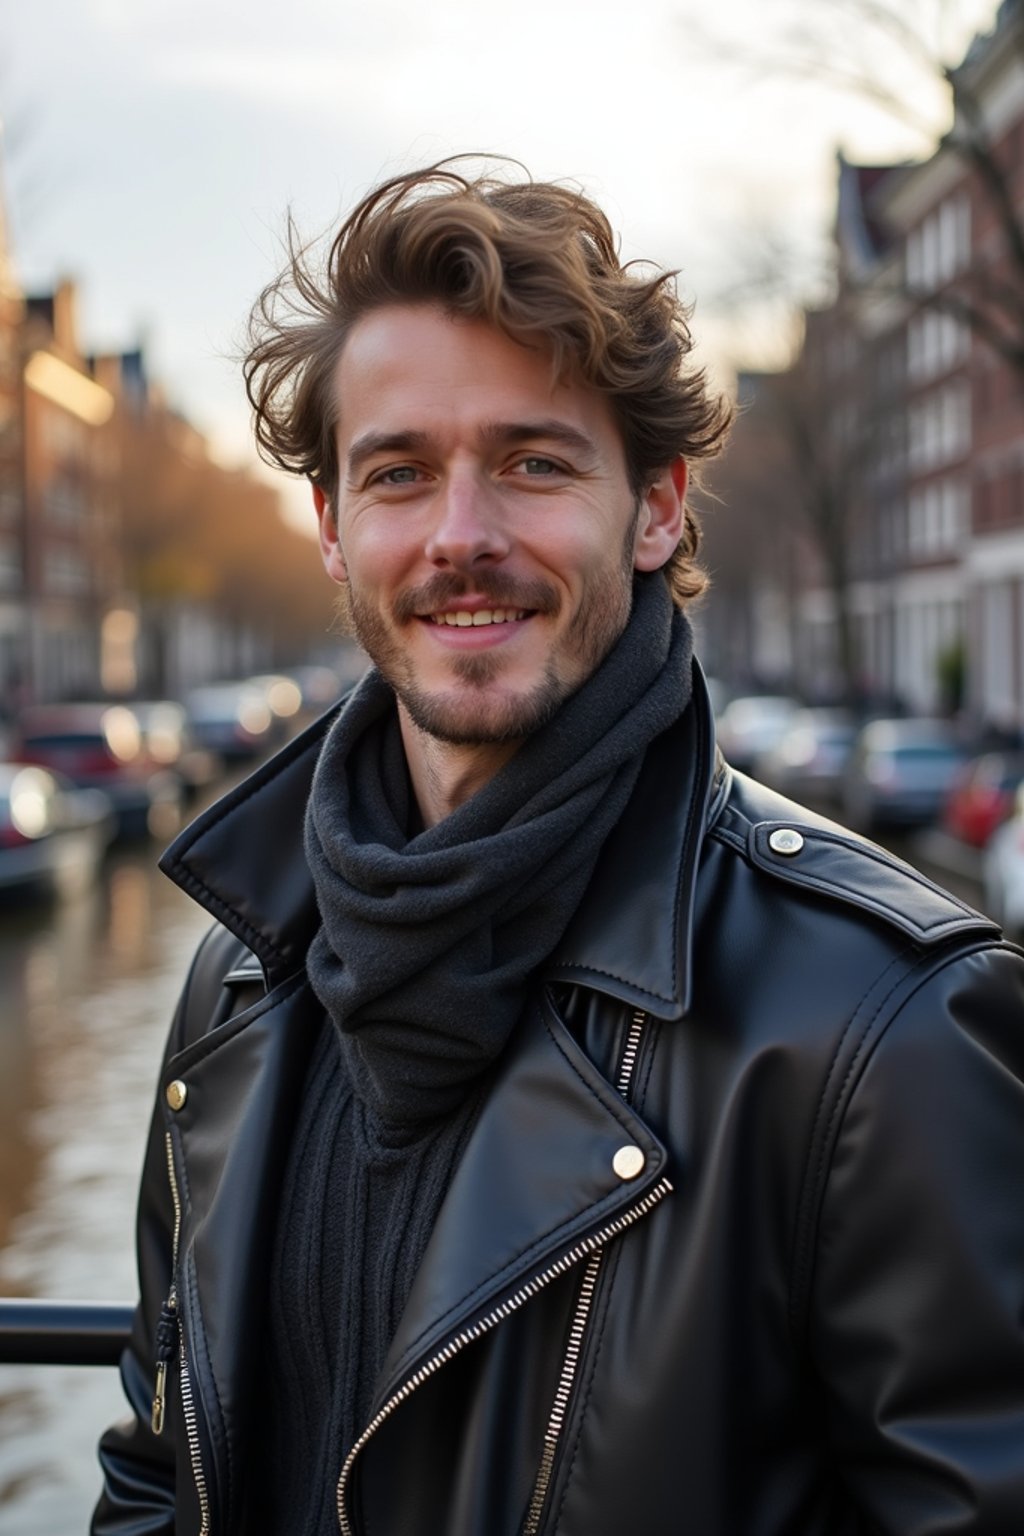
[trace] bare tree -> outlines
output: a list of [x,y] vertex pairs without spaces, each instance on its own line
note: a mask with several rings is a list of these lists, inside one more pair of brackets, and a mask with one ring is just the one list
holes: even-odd
[[991,214],[996,236],[984,254],[976,252],[962,271],[941,284],[921,282],[894,265],[883,279],[915,307],[941,309],[963,322],[1024,381],[1024,197],[1019,146],[1006,140],[1004,125],[993,118],[986,93],[987,75],[995,56],[1024,65],[1024,0],[1002,0],[992,32],[965,49],[971,19],[968,6],[955,0],[831,0],[827,7],[812,0],[769,0],[761,12],[769,22],[754,41],[725,36],[711,24],[688,14],[685,21],[688,44],[758,81],[773,79],[834,87],[875,106],[912,133],[926,152],[953,156],[961,163],[978,198]]

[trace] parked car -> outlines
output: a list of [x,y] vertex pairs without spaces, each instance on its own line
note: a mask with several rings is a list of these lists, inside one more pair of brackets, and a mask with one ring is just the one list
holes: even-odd
[[31,895],[68,895],[85,888],[93,880],[117,827],[110,797],[96,789],[77,789],[69,780],[38,766],[4,761],[0,765],[0,893],[5,897]]
[[993,832],[983,854],[982,873],[984,910],[1002,924],[1008,936],[1024,941],[1024,785],[1015,797],[1014,814]]
[[302,710],[310,715],[319,715],[329,708],[340,696],[347,684],[341,674],[331,667],[315,664],[305,664],[288,669],[285,675],[297,684],[300,691]]
[[912,718],[871,721],[858,735],[843,782],[843,813],[853,827],[866,831],[882,825],[907,827],[922,826],[938,819],[949,790],[967,755],[947,722],[938,719]]
[[718,722],[717,737],[725,756],[733,767],[746,772],[752,772],[757,757],[775,748],[791,724],[800,707],[794,699],[778,695],[748,695],[734,698],[723,708]]
[[302,692],[298,683],[291,677],[284,674],[265,674],[246,678],[246,684],[259,691],[263,696],[271,714],[271,734],[275,744],[283,741],[294,727],[302,708]]
[[116,815],[118,837],[136,837],[150,834],[162,837],[172,835],[181,821],[185,793],[180,779],[149,752],[139,717],[127,705],[99,703],[61,703],[27,707],[18,715],[14,757],[63,774],[79,788],[98,788],[110,797]]
[[274,718],[263,690],[248,683],[235,682],[210,685],[193,690],[185,699],[186,712],[196,743],[227,761],[243,761],[257,756],[272,746]]
[[1015,750],[987,752],[968,761],[957,775],[949,791],[942,814],[943,825],[948,832],[974,847],[982,848],[986,846],[996,829],[1014,813],[1016,792],[1024,779],[1024,752]]
[[154,701],[133,701],[131,708],[139,722],[145,748],[153,762],[164,767],[181,781],[186,797],[191,798],[214,780],[221,765],[215,754],[200,746],[195,740],[184,706],[176,701],[163,699]]
[[815,708],[800,711],[775,747],[757,758],[754,765],[755,775],[795,799],[811,803],[838,802],[847,766],[857,733],[857,724],[849,712],[835,709]]

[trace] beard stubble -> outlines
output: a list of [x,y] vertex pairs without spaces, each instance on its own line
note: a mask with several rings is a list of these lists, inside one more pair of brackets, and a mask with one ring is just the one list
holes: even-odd
[[[500,570],[474,573],[472,579],[455,572],[442,572],[420,587],[400,595],[393,605],[390,623],[350,585],[340,591],[337,605],[339,621],[346,631],[352,633],[394,692],[416,727],[437,739],[453,745],[474,746],[517,741],[541,728],[596,669],[624,630],[631,610],[634,538],[640,503],[635,504],[619,562],[594,576],[556,649],[550,652],[536,685],[521,694],[495,693],[504,663],[500,651],[453,654],[450,664],[457,688],[429,691],[418,685],[413,664],[397,636],[402,624],[423,622],[423,616],[471,590],[492,604],[556,618],[560,605],[557,589],[545,581],[519,581]],[[566,676],[564,662],[572,663]]]

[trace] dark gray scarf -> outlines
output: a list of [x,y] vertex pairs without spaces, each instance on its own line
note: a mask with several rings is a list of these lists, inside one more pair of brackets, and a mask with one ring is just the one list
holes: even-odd
[[686,618],[672,606],[663,576],[637,576],[630,622],[601,665],[484,787],[437,825],[408,838],[411,793],[392,690],[374,670],[364,678],[325,739],[306,814],[306,850],[323,922],[307,958],[311,985],[338,1028],[356,1091],[386,1124],[410,1133],[459,1105],[502,1049],[523,1007],[527,981],[557,945],[587,886],[601,848],[635,786],[646,746],[678,718],[691,697],[692,634]]

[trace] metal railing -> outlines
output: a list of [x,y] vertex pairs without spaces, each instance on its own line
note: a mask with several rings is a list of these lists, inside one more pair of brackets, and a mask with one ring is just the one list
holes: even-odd
[[116,1365],[128,1340],[134,1309],[130,1304],[15,1298],[0,1298],[0,1364],[63,1365],[105,1366]]

